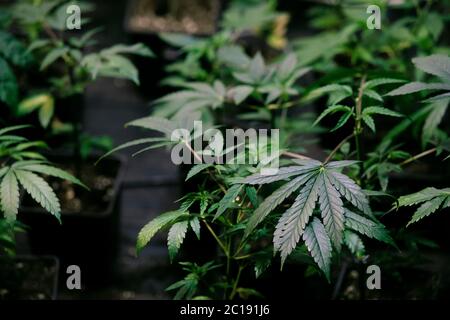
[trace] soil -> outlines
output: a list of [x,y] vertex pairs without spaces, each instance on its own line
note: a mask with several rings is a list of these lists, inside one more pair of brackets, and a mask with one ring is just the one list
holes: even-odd
[[0,300],[40,300],[53,299],[56,285],[58,270],[58,265],[56,260],[52,258],[0,258]]
[[220,4],[219,0],[168,0],[136,0],[132,5],[127,23],[129,31],[148,33],[149,32],[173,32],[195,34],[211,34],[215,32],[216,28],[216,22],[220,9]]
[[[114,184],[118,169],[118,164],[113,168],[105,162],[96,166],[87,162],[81,166],[78,174],[73,164],[57,166],[75,176],[91,189],[89,191],[70,182],[50,177],[46,179],[52,187],[60,201],[62,214],[85,214],[102,213],[106,211],[114,196]],[[24,207],[35,207],[36,205],[28,195],[24,201]]]

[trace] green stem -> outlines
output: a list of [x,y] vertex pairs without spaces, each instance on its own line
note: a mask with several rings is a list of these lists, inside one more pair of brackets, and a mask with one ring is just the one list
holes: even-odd
[[[364,75],[361,80],[360,85],[358,91],[358,95],[355,103],[356,105],[355,125],[354,132],[355,140],[355,144],[357,155],[357,160],[359,161],[360,171],[359,175],[362,176],[364,172],[363,158],[362,151],[362,147],[360,139],[360,136],[362,132],[362,126],[361,122],[362,116],[362,101],[365,83],[366,83],[366,75]],[[359,179],[360,184],[362,183],[361,179]]]
[[239,282],[242,271],[244,268],[243,266],[239,266],[239,268],[233,287],[233,289],[230,295],[229,300],[232,300],[234,297],[237,291],[237,287]]
[[229,257],[229,253],[227,249],[223,243],[219,238],[210,225],[204,220],[202,220],[205,225],[216,241],[223,251],[227,257]]
[[425,151],[409,158],[402,162],[400,165],[401,166],[405,165],[417,160],[430,154],[435,152],[438,149],[436,148],[432,148],[430,149]]

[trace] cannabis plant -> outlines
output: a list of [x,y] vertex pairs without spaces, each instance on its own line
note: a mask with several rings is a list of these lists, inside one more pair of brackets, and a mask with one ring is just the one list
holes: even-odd
[[43,178],[50,176],[66,180],[79,185],[84,186],[79,180],[68,173],[54,166],[45,159],[38,151],[46,147],[45,143],[40,141],[29,141],[14,132],[27,127],[25,126],[13,126],[0,129],[0,196],[1,210],[7,222],[12,225],[16,220],[19,209],[20,197],[20,189],[22,189],[27,193],[41,206],[48,212],[60,220],[60,206],[59,201],[52,188]]
[[[440,81],[431,83],[419,82],[412,82],[404,85],[390,92],[390,96],[403,95],[422,92],[436,91],[441,93],[429,96],[423,101],[425,113],[425,119],[422,130],[422,145],[425,149],[429,144],[435,145],[431,148],[424,151],[417,157],[413,160],[435,153],[438,157],[443,151],[450,151],[449,146],[450,139],[445,132],[439,129],[439,125],[443,122],[445,116],[450,102],[450,58],[443,55],[432,55],[430,56],[416,58],[412,60],[415,66],[422,71],[433,76],[438,77]],[[421,205],[414,214],[409,224],[416,222],[438,210],[449,207],[449,189],[438,189],[429,187],[416,193],[400,197],[397,205],[400,207],[404,206]]]
[[[82,93],[87,85],[98,77],[104,76],[129,79],[138,84],[138,71],[125,55],[130,54],[145,56],[152,56],[152,52],[142,44],[128,45],[119,44],[97,51],[88,50],[96,44],[94,38],[102,29],[97,28],[81,32],[68,32],[66,24],[67,18],[67,7],[73,4],[73,1],[31,2],[22,0],[10,8],[12,18],[27,35],[28,52],[33,54],[40,63],[39,70],[48,77],[51,90],[32,94],[19,103],[16,111],[19,116],[38,111],[41,124],[45,127],[50,124],[54,113],[55,98],[63,98]],[[84,12],[92,11],[92,6],[82,2],[77,3]]]

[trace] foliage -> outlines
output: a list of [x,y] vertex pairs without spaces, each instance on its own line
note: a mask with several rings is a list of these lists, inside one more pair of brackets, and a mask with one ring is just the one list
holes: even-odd
[[47,211],[59,219],[60,217],[60,204],[54,192],[49,184],[40,175],[51,176],[66,180],[79,185],[84,186],[80,181],[68,173],[51,165],[36,149],[45,147],[45,143],[38,141],[30,141],[18,135],[10,134],[25,127],[17,126],[15,127],[7,127],[0,130],[0,159],[1,163],[0,172],[0,199],[2,211],[7,222],[12,223],[16,220],[19,208],[20,196],[19,188],[21,187],[38,203]]
[[416,193],[411,194],[400,197],[397,204],[399,208],[400,207],[416,205],[421,204],[414,214],[408,225],[417,222],[435,212],[436,210],[450,207],[450,188],[441,189],[437,189],[432,187],[428,187]]

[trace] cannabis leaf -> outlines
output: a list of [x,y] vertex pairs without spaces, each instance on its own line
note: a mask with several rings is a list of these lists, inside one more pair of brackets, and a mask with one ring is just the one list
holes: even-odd
[[172,212],[167,212],[160,215],[151,221],[142,228],[138,235],[136,248],[138,254],[150,241],[157,232],[162,228],[179,218],[188,215],[186,212],[180,211],[170,211]]
[[227,93],[224,85],[221,81],[217,80],[212,85],[202,82],[184,83],[184,89],[167,95],[155,101],[154,104],[156,108],[154,115],[161,117],[176,118],[180,119],[194,112],[201,111],[206,108],[216,109],[224,105]]
[[1,211],[4,212],[7,221],[14,222],[17,216],[19,207],[19,188],[20,186],[38,203],[47,211],[59,219],[60,215],[60,204],[52,188],[40,175],[56,177],[79,185],[87,188],[81,181],[64,171],[49,164],[44,157],[31,148],[42,147],[46,145],[38,141],[39,142],[30,142],[21,136],[10,134],[10,133],[27,127],[25,126],[17,126],[13,127],[8,127],[0,130],[0,159],[3,164],[0,168],[0,197]]
[[[280,251],[282,263],[295,248],[302,237],[308,240],[307,246],[316,262],[324,272],[328,274],[332,246],[339,252],[343,239],[345,227],[355,228],[367,236],[389,243],[389,237],[381,225],[355,213],[347,214],[348,209],[344,206],[350,204],[371,218],[371,212],[367,197],[355,182],[339,171],[343,168],[355,164],[355,161],[337,161],[324,163],[314,160],[295,160],[299,165],[280,168],[277,174],[270,176],[255,174],[244,179],[241,183],[248,184],[265,184],[292,178],[292,180],[283,185],[263,201],[248,220],[245,232],[245,237],[249,236],[253,231],[266,217],[272,211],[292,194],[298,190],[298,194],[291,205],[281,216],[277,224],[273,239],[275,251]],[[316,202],[319,202],[319,209],[323,223],[315,216]],[[356,222],[346,221],[350,219],[355,219],[355,215],[361,219]],[[309,227],[312,216],[315,223]],[[308,228],[308,235],[304,234]],[[344,203],[344,198],[349,204]]]
[[422,82],[412,82],[404,85],[388,93],[388,95],[392,96],[409,94],[424,91],[435,91],[437,90],[445,92],[433,96],[424,101],[429,104],[430,111],[423,127],[422,140],[422,144],[426,145],[437,132],[438,126],[442,121],[447,110],[450,100],[450,57],[435,54],[430,56],[414,58],[412,61],[417,68],[429,74],[439,77],[441,82],[426,83]]
[[115,45],[109,48],[104,49],[97,53],[92,53],[84,56],[80,63],[91,76],[95,80],[98,76],[109,77],[113,77],[129,79],[139,85],[139,80],[138,71],[131,61],[123,55],[127,54],[131,54],[146,57],[153,57],[154,55],[151,50],[141,43],[129,46],[121,44]]
[[429,187],[415,193],[403,196],[398,199],[398,207],[410,206],[415,205],[421,204],[414,214],[411,220],[409,221],[408,226],[435,212],[436,210],[450,207],[450,188],[440,189]]
[[167,240],[168,242],[168,248],[170,259],[173,260],[177,253],[186,235],[186,233],[188,229],[188,221],[181,221],[174,224],[173,224],[169,231]]

